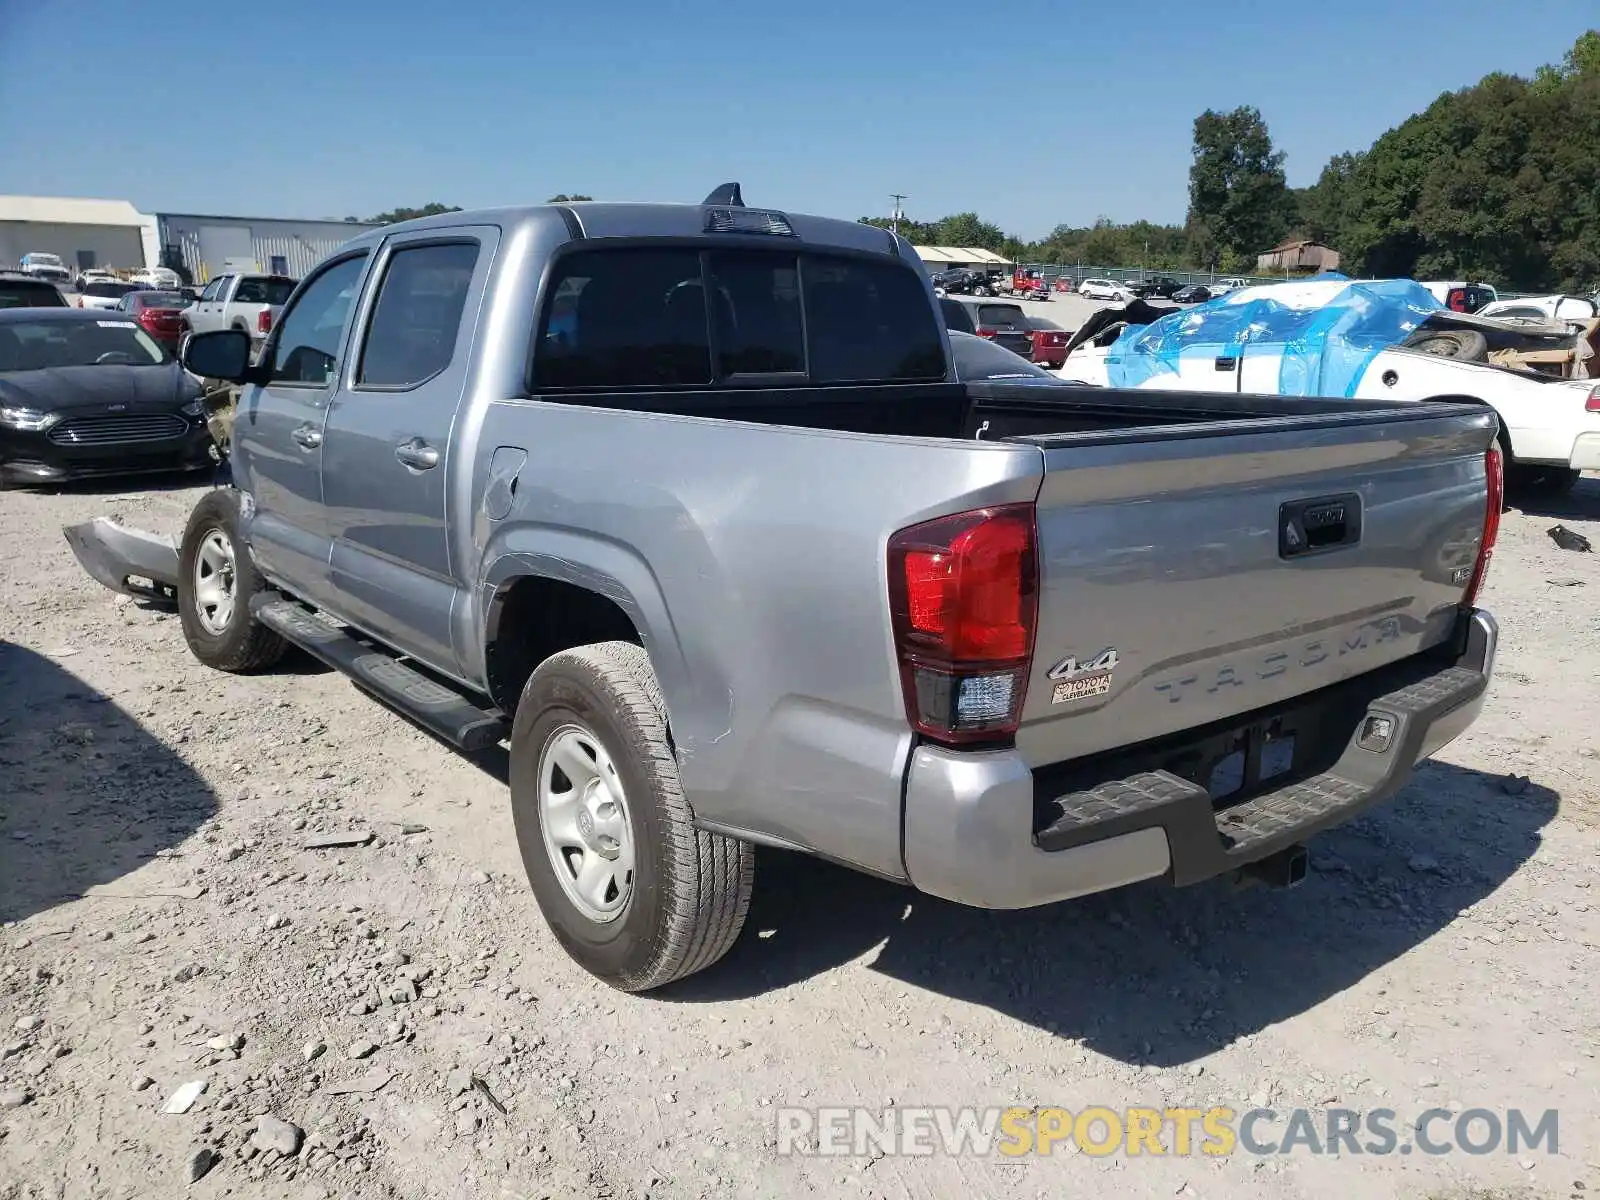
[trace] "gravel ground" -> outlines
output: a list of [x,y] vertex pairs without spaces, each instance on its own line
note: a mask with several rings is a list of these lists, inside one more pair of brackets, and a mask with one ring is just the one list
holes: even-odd
[[[1596,557],[1560,551],[1544,533],[1557,519],[1600,542],[1600,481],[1588,480],[1560,514],[1508,512],[1485,601],[1504,623],[1499,674],[1482,721],[1388,807],[1315,843],[1313,878],[1293,893],[1147,886],[1022,914],[967,911],[827,866],[777,854],[763,857],[746,935],[723,965],[652,999],[614,994],[572,966],[538,917],[515,854],[500,759],[463,760],[299,657],[258,678],[217,675],[190,659],[175,618],[103,591],[77,568],[59,527],[103,513],[142,527],[178,531],[198,490],[185,486],[0,496],[0,1200],[24,1197],[880,1197],[915,1200],[943,1197],[1579,1197],[1600,1188],[1597,947],[1600,943],[1600,708]],[[790,1157],[776,1154],[774,1107],[784,1105],[1297,1106],[1560,1109],[1559,1155],[1276,1157]],[[334,833],[354,845],[307,848]]]

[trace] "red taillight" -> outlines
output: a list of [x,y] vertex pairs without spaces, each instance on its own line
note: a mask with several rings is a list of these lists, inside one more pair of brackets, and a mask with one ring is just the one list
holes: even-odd
[[1481,540],[1472,574],[1462,601],[1466,606],[1474,604],[1484,584],[1499,530],[1504,497],[1502,452],[1496,445],[1488,450],[1485,457],[1487,492],[1487,503]]
[[1019,722],[1033,649],[1038,597],[1035,514],[1032,504],[993,507],[941,518],[898,531],[888,545],[889,599],[907,714],[913,729],[937,741],[959,744],[1013,735]]
[[1586,411],[1593,413],[1600,413],[1600,385],[1596,385],[1591,391],[1586,400],[1585,407]]
[[272,315],[270,310],[264,308],[258,313],[257,322],[257,333],[264,334],[270,332],[272,320]]
[[986,338],[992,338],[998,334],[1000,330],[993,328],[980,326],[975,329],[975,335]]

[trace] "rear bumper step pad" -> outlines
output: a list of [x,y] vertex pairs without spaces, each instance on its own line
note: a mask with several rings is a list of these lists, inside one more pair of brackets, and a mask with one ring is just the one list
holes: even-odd
[[1036,846],[1045,852],[1069,849],[1142,829],[1162,827],[1170,846],[1172,883],[1192,884],[1260,860],[1350,818],[1394,794],[1409,780],[1414,764],[1440,746],[1468,723],[1487,688],[1488,672],[1459,664],[1376,698],[1367,706],[1367,715],[1389,717],[1395,724],[1386,748],[1376,752],[1355,744],[1360,721],[1343,753],[1329,770],[1218,808],[1204,788],[1164,770],[1143,771],[1055,798],[1061,816],[1035,835]]

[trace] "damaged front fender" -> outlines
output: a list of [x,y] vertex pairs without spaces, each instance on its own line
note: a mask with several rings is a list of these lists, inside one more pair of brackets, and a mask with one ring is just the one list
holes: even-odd
[[179,568],[177,539],[124,527],[105,517],[98,517],[88,522],[64,527],[63,532],[76,557],[85,570],[102,585],[114,591],[167,605],[176,605]]

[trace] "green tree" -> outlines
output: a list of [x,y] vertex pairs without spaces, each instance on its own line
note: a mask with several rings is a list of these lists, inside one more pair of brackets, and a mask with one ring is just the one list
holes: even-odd
[[557,204],[573,202],[582,202],[594,200],[592,196],[581,194],[573,194],[559,193],[551,197],[545,202],[551,204]]
[[1349,210],[1352,180],[1363,156],[1359,154],[1345,153],[1333,157],[1324,168],[1315,184],[1307,188],[1293,190],[1292,195],[1295,202],[1293,225],[1305,238],[1339,248],[1339,235],[1354,216]]
[[1368,151],[1331,160],[1303,208],[1317,214],[1349,272],[1386,277],[1485,279],[1504,289],[1585,291],[1600,281],[1600,158],[1593,150],[1600,142],[1600,32],[1591,31],[1578,38],[1559,65],[1541,68],[1531,80],[1496,72],[1467,88],[1440,96],[1432,105],[1381,136]]
[[1270,133],[1258,109],[1246,106],[1222,113],[1207,109],[1194,122],[1188,225],[1192,233],[1203,228],[1207,245],[1243,258],[1271,247],[1289,230],[1294,208],[1285,182],[1283,152],[1274,151]]
[[419,208],[398,208],[366,218],[369,223],[387,224],[451,212],[462,211],[460,206],[446,205],[436,202],[431,202]]
[[975,212],[964,212],[948,216],[937,222],[932,231],[933,244],[964,247],[978,247],[999,253],[1003,252],[1009,237],[996,225],[983,221]]

